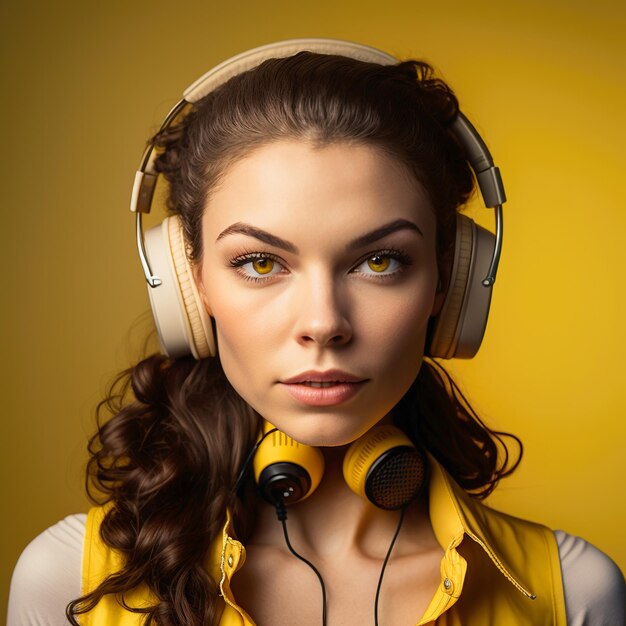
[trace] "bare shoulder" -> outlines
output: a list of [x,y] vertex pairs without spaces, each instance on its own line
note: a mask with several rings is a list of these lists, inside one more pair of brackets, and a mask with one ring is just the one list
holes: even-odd
[[69,601],[78,597],[81,590],[81,563],[86,520],[86,514],[76,514],[67,517],[46,529],[31,541],[21,553],[12,575],[9,599],[8,626],[47,626],[66,625],[65,607]]
[[623,575],[619,568],[609,556],[582,538],[567,533],[556,529],[555,534],[559,549],[568,621],[571,626],[624,626],[626,622],[626,586]]

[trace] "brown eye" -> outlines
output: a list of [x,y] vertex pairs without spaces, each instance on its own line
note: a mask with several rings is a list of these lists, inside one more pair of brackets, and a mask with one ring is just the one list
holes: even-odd
[[397,278],[406,268],[412,264],[412,260],[406,252],[395,249],[385,249],[374,252],[363,258],[361,262],[354,268],[353,272],[363,275],[364,277],[380,279],[388,279]]
[[368,267],[375,272],[382,272],[386,270],[390,265],[390,258],[387,256],[380,255],[376,255],[371,257],[367,260]]
[[243,279],[259,282],[268,280],[281,273],[285,273],[285,269],[282,263],[267,253],[259,252],[261,253],[246,253],[230,260],[229,263]]
[[271,272],[274,266],[274,260],[267,258],[260,258],[252,262],[252,267],[258,274],[263,275],[267,274]]

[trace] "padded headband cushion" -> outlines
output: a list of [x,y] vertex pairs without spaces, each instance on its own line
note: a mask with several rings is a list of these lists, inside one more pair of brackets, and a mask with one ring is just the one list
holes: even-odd
[[282,41],[262,46],[243,52],[228,59],[208,71],[185,90],[183,96],[187,102],[195,102],[203,97],[234,76],[260,65],[264,61],[271,58],[282,58],[294,55],[304,50],[324,54],[331,54],[345,56],[359,60],[386,65],[397,63],[398,59],[380,50],[358,43],[340,40],[316,38],[303,38]]

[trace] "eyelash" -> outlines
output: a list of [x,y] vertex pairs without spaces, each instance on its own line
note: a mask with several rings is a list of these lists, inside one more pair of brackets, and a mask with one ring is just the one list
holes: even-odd
[[[393,248],[386,248],[369,253],[360,260],[355,266],[355,268],[359,266],[367,260],[377,256],[387,257],[396,260],[401,266],[392,272],[383,274],[364,274],[370,278],[377,280],[387,280],[395,278],[405,270],[407,266],[412,264],[411,258],[405,251]],[[241,251],[237,256],[229,260],[229,265],[237,270],[237,272],[243,279],[258,283],[270,280],[278,274],[272,274],[266,277],[249,275],[238,269],[245,265],[259,259],[269,259],[283,266],[284,265],[279,258],[272,254],[264,252],[257,252]]]

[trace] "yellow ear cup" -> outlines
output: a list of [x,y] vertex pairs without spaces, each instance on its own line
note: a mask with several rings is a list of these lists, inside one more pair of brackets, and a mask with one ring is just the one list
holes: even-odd
[[196,287],[185,248],[182,223],[178,215],[174,215],[166,218],[168,238],[172,261],[182,300],[183,308],[183,313],[188,322],[190,348],[193,355],[198,359],[216,355],[216,343],[210,320]]
[[393,510],[401,508],[416,497],[424,482],[427,465],[423,455],[400,429],[392,425],[381,425],[374,427],[350,446],[344,458],[343,467],[344,478],[349,487],[358,495],[369,500],[379,508]]
[[[312,493],[318,486],[324,471],[324,459],[321,451],[317,448],[299,443],[281,431],[277,431],[268,435],[261,443],[254,456],[253,467],[255,480],[264,498],[274,504],[282,501],[287,504],[302,500]],[[265,422],[263,434],[274,428],[269,422]]]

